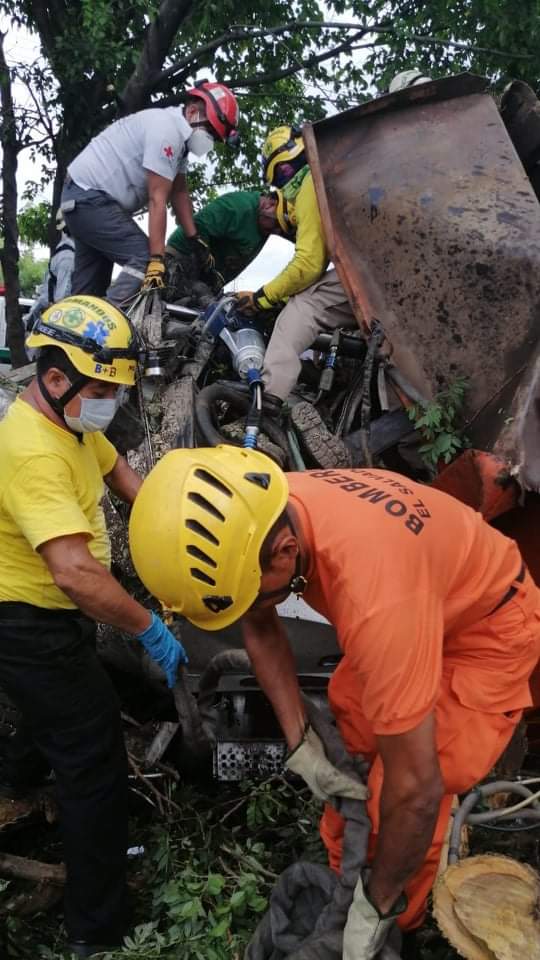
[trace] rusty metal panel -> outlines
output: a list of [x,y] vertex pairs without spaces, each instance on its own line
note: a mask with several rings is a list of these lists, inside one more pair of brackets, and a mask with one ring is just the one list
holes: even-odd
[[519,461],[516,425],[522,416],[515,406],[516,392],[531,359],[540,336],[540,206],[493,101],[481,79],[465,75],[411,88],[305,127],[304,135],[331,254],[356,312],[368,327],[378,318],[393,348],[393,359],[417,389],[429,396],[462,374],[469,379],[467,408],[472,442],[486,450],[496,449],[498,436],[505,427],[504,455]]

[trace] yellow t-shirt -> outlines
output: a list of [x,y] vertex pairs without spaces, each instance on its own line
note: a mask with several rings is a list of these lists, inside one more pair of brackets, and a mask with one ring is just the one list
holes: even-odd
[[82,443],[72,434],[53,423],[19,397],[11,406],[0,424],[0,601],[17,601],[52,609],[73,609],[75,605],[55,584],[47,566],[37,551],[41,544],[60,536],[83,533],[88,535],[88,547],[95,559],[106,566],[110,566],[110,545],[101,504],[104,488],[103,477],[113,469],[118,455],[111,443],[100,432],[85,434]]

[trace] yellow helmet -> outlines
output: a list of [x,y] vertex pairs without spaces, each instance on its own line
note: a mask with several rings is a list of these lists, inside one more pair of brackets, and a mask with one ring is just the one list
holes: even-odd
[[179,449],[168,452],[156,465],[144,481],[132,508],[129,529],[130,550],[135,569],[146,587],[166,608],[181,614],[200,628],[211,631],[225,628],[243,615],[257,597],[261,576],[259,555],[264,539],[285,508],[288,498],[288,486],[284,472],[262,452],[222,445],[214,448]]
[[295,237],[296,231],[296,219],[294,205],[289,203],[281,191],[277,190],[275,193],[277,197],[276,215],[279,226],[283,235],[284,236],[291,239]]
[[26,340],[26,345],[31,348],[57,346],[64,351],[73,365],[84,377],[130,386],[134,385],[138,352],[135,333],[127,317],[118,309],[105,300],[97,297],[82,294],[68,297],[52,305],[40,316]]
[[263,176],[267,183],[280,188],[285,183],[280,183],[276,174],[276,167],[282,163],[294,163],[304,152],[304,144],[299,126],[281,126],[270,131],[265,141],[262,152]]

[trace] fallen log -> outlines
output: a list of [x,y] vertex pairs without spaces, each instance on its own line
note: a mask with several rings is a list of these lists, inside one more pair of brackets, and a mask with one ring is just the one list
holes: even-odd
[[65,883],[66,873],[65,864],[50,864],[6,853],[0,853],[0,876],[17,879],[29,880],[41,883],[47,882],[61,885]]
[[18,917],[31,918],[47,912],[58,905],[64,895],[61,885],[54,883],[40,883],[31,891],[25,890],[11,897],[5,904],[3,908],[4,913],[8,915],[17,915]]

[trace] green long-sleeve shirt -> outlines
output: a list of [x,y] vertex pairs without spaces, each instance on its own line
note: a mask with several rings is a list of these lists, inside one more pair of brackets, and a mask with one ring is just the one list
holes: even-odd
[[[193,216],[199,234],[208,243],[216,262],[216,267],[227,282],[235,278],[258,254],[267,239],[261,233],[258,226],[258,210],[261,193],[253,191],[236,191],[225,194],[210,202],[200,211]],[[167,243],[183,254],[190,254],[192,250],[182,229],[178,227],[169,237]]]

